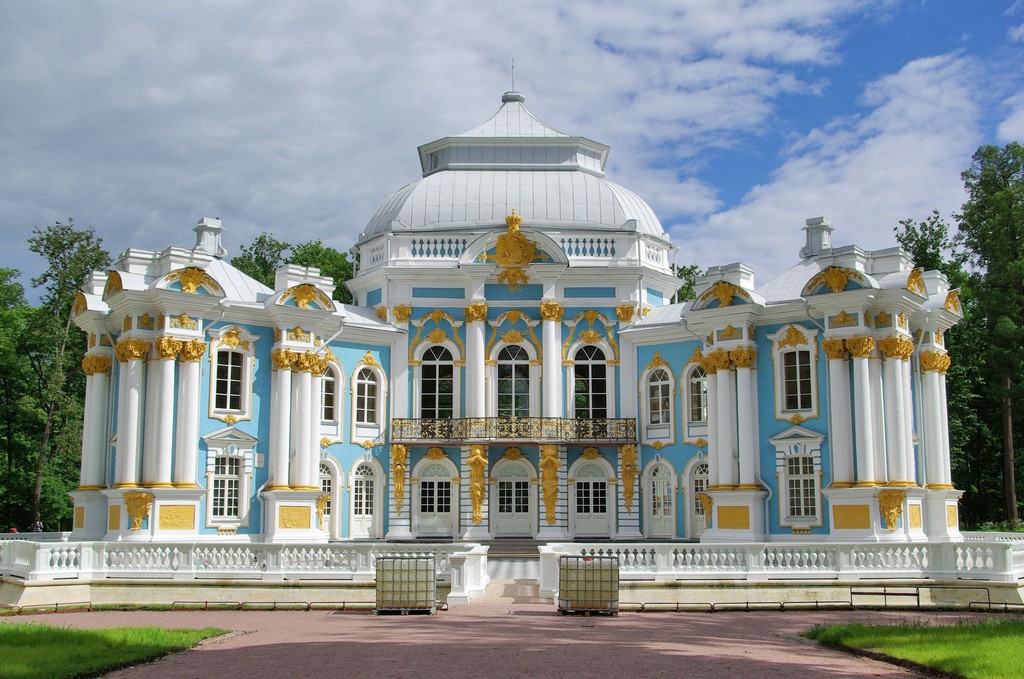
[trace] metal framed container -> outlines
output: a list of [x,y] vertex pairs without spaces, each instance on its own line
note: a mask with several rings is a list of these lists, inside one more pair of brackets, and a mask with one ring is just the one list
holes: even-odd
[[561,556],[559,560],[559,581],[558,610],[564,613],[575,612],[599,612],[617,615],[619,608],[619,559],[615,556]]
[[376,613],[388,612],[406,614],[413,612],[432,613],[436,611],[436,590],[435,565],[433,557],[386,556],[376,559]]

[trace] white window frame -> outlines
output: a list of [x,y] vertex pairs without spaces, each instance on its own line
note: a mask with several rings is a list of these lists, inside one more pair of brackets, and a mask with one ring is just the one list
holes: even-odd
[[[707,489],[710,483],[709,470],[709,463],[707,459],[700,457],[692,461],[684,474],[686,493],[684,499],[686,503],[687,521],[687,538],[692,539],[699,537],[702,533],[710,527],[710,516],[704,513],[704,507],[696,497],[702,493],[707,493]],[[698,480],[703,481],[702,486],[698,488]],[[703,473],[699,473],[702,466],[704,470]]]
[[448,471],[449,477],[437,476],[426,477],[431,480],[450,481],[450,504],[451,524],[446,527],[451,533],[444,532],[440,536],[432,534],[426,537],[441,537],[445,535],[457,536],[459,531],[461,482],[458,470],[450,459],[446,458],[434,460],[424,456],[414,467],[410,478],[412,491],[410,510],[412,514],[411,527],[413,534],[418,537],[421,530],[420,521],[422,498],[421,494],[422,482],[422,473],[431,466],[439,465]]
[[491,354],[492,360],[488,366],[488,412],[490,417],[498,417],[498,358],[506,347],[518,347],[524,350],[529,360],[529,396],[528,417],[539,417],[541,396],[540,391],[540,368],[534,347],[528,342],[519,343],[510,343],[500,342],[495,345]]
[[428,350],[435,347],[442,347],[448,350],[452,357],[453,375],[453,412],[452,419],[457,419],[462,416],[461,371],[464,361],[454,342],[447,341],[440,343],[425,343],[417,346],[414,355],[412,393],[412,410],[414,418],[422,418],[422,361]]
[[[211,333],[209,356],[210,365],[209,374],[209,395],[208,414],[211,419],[217,419],[232,424],[239,421],[250,420],[253,397],[253,376],[255,364],[255,344],[259,337],[251,334],[240,326],[229,326],[218,329]],[[221,356],[230,354],[236,352],[241,355],[240,376],[240,403],[238,408],[226,407],[218,407],[218,369]]]
[[[323,493],[323,482],[326,478],[330,479],[331,487],[329,493],[330,497],[329,504],[330,510],[328,515],[325,511],[325,520],[320,529],[328,534],[329,539],[339,539],[342,520],[342,491],[345,487],[344,474],[336,460],[329,456],[320,460],[318,472],[318,485]],[[324,467],[328,472],[325,478]]]
[[[227,427],[201,437],[207,443],[206,472],[206,524],[208,528],[235,530],[249,526],[255,450],[258,440],[234,427]],[[238,460],[238,517],[222,517],[214,516],[214,497],[217,460],[224,458]]]
[[[373,510],[371,525],[367,539],[379,539],[382,534],[381,528],[384,514],[388,511],[387,500],[384,494],[384,485],[387,481],[383,468],[376,459],[371,456],[357,458],[351,468],[348,480],[349,499],[346,506],[349,512],[348,530],[350,539],[356,539],[352,534],[353,529],[352,524],[355,508],[354,504],[357,497],[355,490],[356,479],[367,477],[357,476],[356,471],[364,463],[373,473],[371,479]],[[365,539],[360,535],[358,539]]]
[[[569,355],[572,361],[572,380],[566,384],[571,385],[567,395],[570,399],[572,419],[578,417],[576,410],[576,398],[575,387],[577,379],[576,374],[581,363],[590,366],[603,366],[605,371],[604,381],[605,385],[604,391],[605,413],[603,418],[592,418],[594,407],[592,401],[595,394],[599,394],[599,391],[594,391],[594,378],[592,373],[587,379],[590,391],[587,397],[591,400],[590,409],[591,413],[586,414],[586,419],[608,419],[614,417],[614,392],[610,387],[613,380],[612,372],[614,366],[609,365],[609,349],[599,344],[584,343],[575,346]],[[600,352],[604,358],[600,360],[587,359],[581,362],[577,358],[578,354],[589,347]]]
[[[343,426],[344,400],[344,371],[338,363],[330,361],[325,372],[322,383],[321,414],[320,432],[322,437],[326,437],[333,442],[341,441]],[[333,379],[334,415],[333,419],[325,417],[324,409],[326,402],[325,397]]]
[[[362,360],[355,366],[350,381],[351,403],[351,440],[355,443],[372,442],[378,440],[382,435],[386,418],[388,399],[388,385],[385,373],[376,363],[370,363]],[[377,387],[375,410],[373,420],[361,421],[358,416],[360,411],[358,392],[361,383],[360,375],[363,370],[367,371],[374,377]]]
[[[776,469],[779,522],[780,526],[785,528],[806,529],[823,526],[821,446],[824,436],[804,427],[794,426],[769,439],[776,452]],[[795,516],[790,513],[789,461],[796,458],[807,458],[811,460],[811,476],[814,484],[815,512],[807,515]]]
[[[646,444],[657,442],[667,445],[675,442],[676,424],[675,398],[676,392],[676,381],[671,367],[666,364],[650,365],[644,371],[641,376],[642,442]],[[667,415],[670,421],[657,424],[651,422],[652,413],[651,404],[651,398],[652,380],[659,371],[663,373],[666,379],[661,388],[667,388],[668,401]]]
[[[795,324],[783,326],[777,333],[767,336],[772,342],[774,378],[774,391],[776,419],[798,422],[818,417],[818,403],[819,399],[817,329],[808,328]],[[786,400],[786,384],[785,365],[786,355],[800,352],[808,352],[810,375],[810,407],[787,408]]]
[[606,377],[606,394],[607,411],[606,418],[613,419],[617,417],[616,381],[617,365],[615,361],[616,353],[606,341],[588,342],[582,340],[573,343],[566,353],[570,364],[566,366],[564,378],[566,405],[565,411],[568,418],[576,419],[575,406],[575,357],[579,350],[586,346],[592,346],[600,350],[605,355]]
[[[642,497],[644,501],[644,533],[646,538],[675,538],[678,530],[678,509],[677,476],[674,466],[667,460],[658,455],[646,465],[641,478]],[[651,487],[655,471],[662,467],[667,473],[667,478],[671,505],[670,516],[670,524],[674,527],[669,536],[653,535],[654,504],[655,500],[652,496]]]
[[[568,484],[569,488],[568,499],[569,531],[575,540],[576,530],[577,502],[576,476],[584,466],[596,465],[606,472],[607,490],[606,501],[609,520],[609,537],[615,537],[617,530],[618,522],[617,513],[619,498],[618,483],[614,468],[603,456],[590,460],[580,456],[570,467],[568,471]],[[589,480],[598,477],[583,477]]]

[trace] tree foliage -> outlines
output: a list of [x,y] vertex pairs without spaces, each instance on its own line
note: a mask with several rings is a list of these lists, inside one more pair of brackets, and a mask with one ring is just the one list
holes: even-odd
[[252,244],[241,247],[241,254],[233,258],[230,263],[239,270],[267,286],[273,288],[276,269],[283,265],[292,264],[319,269],[321,275],[332,277],[336,286],[333,296],[334,300],[343,303],[352,303],[352,295],[344,283],[353,277],[353,267],[346,254],[323,244],[319,239],[296,245],[279,240],[269,233],[262,233]]

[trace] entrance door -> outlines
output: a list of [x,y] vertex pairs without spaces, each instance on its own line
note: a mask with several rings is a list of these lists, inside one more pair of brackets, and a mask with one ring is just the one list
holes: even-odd
[[497,516],[495,530],[495,537],[530,537],[532,534],[529,471],[521,464],[506,464],[497,483]]
[[707,525],[707,518],[704,506],[696,496],[706,491],[708,484],[708,465],[705,461],[692,466],[690,487],[691,527],[691,538],[700,538]]
[[576,474],[575,491],[575,535],[583,537],[608,537],[610,533],[610,516],[608,508],[608,481],[606,472],[595,463],[581,466]]
[[354,539],[368,539],[376,537],[374,533],[375,489],[375,477],[373,468],[368,464],[362,463],[354,470],[352,478],[352,509],[350,517],[350,536]]
[[431,464],[424,467],[420,475],[419,492],[418,534],[422,536],[451,537],[453,532],[452,497],[451,471],[444,464]]
[[650,504],[650,525],[648,529],[648,536],[659,538],[674,537],[675,533],[674,508],[672,482],[672,474],[664,464],[657,464],[653,469],[650,475],[648,485],[648,497]]

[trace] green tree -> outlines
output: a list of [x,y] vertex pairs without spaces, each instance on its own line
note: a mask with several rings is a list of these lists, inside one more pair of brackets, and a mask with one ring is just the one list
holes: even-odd
[[[72,328],[71,310],[76,292],[81,283],[93,270],[109,267],[110,258],[93,228],[77,229],[70,219],[44,228],[36,227],[28,241],[30,250],[45,258],[47,267],[43,274],[32,280],[33,286],[42,288],[41,306],[36,309],[30,322],[31,330],[25,338],[26,353],[33,375],[33,394],[44,416],[42,433],[39,438],[30,505],[32,522],[41,521],[40,500],[48,473],[67,471],[68,461],[80,459],[80,436],[84,377],[77,365],[86,348],[85,336]],[[75,479],[57,481],[59,476],[45,486],[57,489],[58,497]],[[48,514],[48,523],[59,520],[68,509],[66,500],[60,499],[58,515]],[[58,508],[47,508],[51,513]]]
[[1003,496],[1006,519],[1013,524],[1019,521],[1016,480],[1015,431],[1019,431],[1019,410],[1016,406],[1022,395],[1024,364],[1024,146],[1015,141],[1003,147],[981,146],[974,155],[971,167],[962,174],[968,197],[959,216],[959,241],[964,247],[971,263],[978,271],[975,288],[979,307],[984,313],[984,327],[988,340],[983,357],[989,380],[987,387],[999,404],[1003,475]]
[[353,277],[353,267],[346,254],[323,244],[319,239],[296,245],[279,240],[269,233],[263,233],[250,245],[242,246],[240,255],[231,259],[230,263],[239,270],[267,286],[273,288],[276,269],[283,265],[288,264],[319,268],[321,275],[332,277],[336,286],[333,296],[334,300],[344,303],[352,303],[352,295],[344,283]]
[[681,279],[682,284],[678,289],[674,296],[674,303],[681,303],[693,299],[695,296],[694,286],[697,278],[704,274],[697,264],[681,265],[672,264],[672,269],[677,278]]

